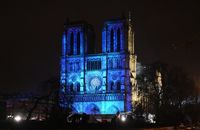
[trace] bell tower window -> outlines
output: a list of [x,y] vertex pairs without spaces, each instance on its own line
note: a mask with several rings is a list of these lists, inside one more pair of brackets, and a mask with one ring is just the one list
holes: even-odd
[[110,37],[110,52],[113,52],[114,50],[114,32],[112,28],[111,30],[110,34],[111,32]]
[[80,32],[78,32],[77,37],[77,55],[80,55]]
[[120,52],[120,42],[121,44],[120,40],[121,42],[120,35],[120,29],[118,27],[117,32],[117,52]]
[[73,92],[74,91],[73,87],[73,83],[71,83],[70,86],[70,92]]
[[75,34],[71,33],[70,38],[70,55],[73,55],[74,53],[74,35]]
[[110,85],[110,91],[113,91],[114,89],[114,82],[111,82]]
[[80,92],[80,83],[78,83],[77,86],[77,92]]
[[120,82],[117,82],[117,92],[120,92],[121,88]]

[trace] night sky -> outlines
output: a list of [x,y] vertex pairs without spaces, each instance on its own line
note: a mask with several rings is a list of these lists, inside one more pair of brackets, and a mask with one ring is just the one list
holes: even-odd
[[110,19],[122,16],[123,14],[127,16],[130,10],[132,13],[135,34],[136,52],[139,61],[144,64],[148,63],[152,63],[159,60],[168,64],[182,67],[196,80],[200,79],[200,2],[193,0],[136,0],[83,0],[51,0],[36,0],[32,1],[28,0],[15,0],[17,1],[6,0],[8,1],[0,4],[0,86],[1,92],[19,92],[25,90],[30,90],[39,86],[43,82],[48,79],[59,75],[59,59],[61,52],[61,37],[65,20],[68,18],[72,21],[82,20],[86,21],[94,26],[97,36],[96,43],[100,45],[101,43],[101,32],[104,21]]

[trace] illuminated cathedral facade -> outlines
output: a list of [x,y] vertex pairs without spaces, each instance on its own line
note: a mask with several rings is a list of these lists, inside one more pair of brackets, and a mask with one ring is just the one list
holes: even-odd
[[134,52],[134,34],[131,19],[122,18],[122,19],[111,20],[105,22],[102,31],[101,53],[95,53],[94,49],[95,47],[94,36],[94,32],[92,26],[86,23],[66,23],[63,34],[62,39],[62,53],[61,58],[60,81],[60,89],[61,107],[67,107],[71,101],[71,106],[74,112],[80,113],[95,114],[115,114],[118,112],[127,112],[132,110],[134,104],[136,89],[136,56]]

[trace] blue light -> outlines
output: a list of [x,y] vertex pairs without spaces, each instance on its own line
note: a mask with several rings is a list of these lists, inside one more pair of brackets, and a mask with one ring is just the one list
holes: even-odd
[[118,112],[123,112],[124,110],[123,105],[124,107],[124,102],[122,101],[101,101],[99,102],[83,102],[81,103],[77,102],[73,104],[74,108],[76,108],[75,111],[80,112],[78,113],[83,112],[84,112],[88,114],[116,114]]
[[66,35],[64,31],[62,39],[62,56],[65,56],[66,54]]
[[[127,62],[127,58],[129,57],[129,53],[123,53],[127,51],[127,47],[125,37],[127,34],[124,27],[127,24],[123,21],[116,21],[106,23],[103,29],[102,34],[102,53],[98,54],[87,54],[87,45],[89,45],[90,39],[90,33],[93,33],[88,26],[84,25],[72,25],[68,27],[63,35],[62,44],[62,52],[61,63],[60,76],[61,90],[62,94],[66,94],[66,96],[60,96],[61,100],[65,103],[61,103],[61,107],[66,107],[67,102],[64,98],[72,96],[73,101],[72,108],[74,112],[81,113],[79,112],[84,112],[88,114],[115,114],[118,112],[131,111],[131,89],[127,89],[125,92],[125,88],[130,88],[130,82],[128,66],[129,66],[129,62]],[[111,30],[113,30],[113,46],[111,44]],[[76,37],[80,34],[80,39]],[[80,43],[80,49],[79,46],[78,40]],[[73,32],[73,37],[71,35]],[[111,49],[111,45],[113,49]]]

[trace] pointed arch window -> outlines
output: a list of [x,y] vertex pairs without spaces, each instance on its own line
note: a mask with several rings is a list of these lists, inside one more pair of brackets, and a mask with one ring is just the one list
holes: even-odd
[[117,52],[120,52],[120,47],[121,47],[120,45],[121,41],[120,43],[121,40],[120,35],[121,33],[119,27],[117,30]]
[[110,84],[110,91],[113,91],[114,89],[114,84],[113,80]]
[[117,82],[117,86],[116,84],[117,88],[117,92],[120,92],[121,88],[121,86],[120,82]]
[[71,83],[70,86],[70,92],[73,92],[74,91],[73,87],[73,83]]
[[70,37],[70,55],[73,55],[74,53],[74,36],[73,32],[71,32]]
[[80,83],[77,83],[77,92],[80,92]]
[[110,34],[111,32],[110,37],[110,52],[113,52],[114,50],[114,32],[112,28],[111,30]]
[[78,32],[77,37],[77,55],[80,55],[80,32]]

